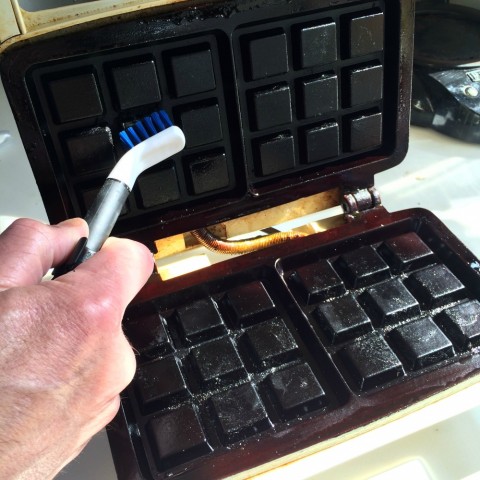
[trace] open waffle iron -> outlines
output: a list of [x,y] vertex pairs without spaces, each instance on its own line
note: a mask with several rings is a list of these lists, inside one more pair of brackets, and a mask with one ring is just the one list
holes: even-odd
[[139,357],[135,379],[122,395],[122,407],[107,431],[119,479],[184,479],[246,477],[320,449],[478,382],[480,367],[480,263],[429,211],[414,209],[390,213],[383,208],[373,175],[400,163],[407,151],[412,67],[414,2],[410,0],[249,0],[168,3],[12,42],[3,49],[0,65],[2,79],[51,222],[84,215],[109,170],[124,151],[117,140],[119,130],[160,107],[184,130],[187,143],[183,152],[140,176],[113,233],[143,242],[154,251],[160,264],[171,256],[194,257],[199,247],[192,233],[206,228],[221,238],[263,230],[342,204],[343,217],[300,227],[301,236],[242,255],[230,256],[217,252],[223,261],[177,276],[156,272],[125,313],[124,329]]

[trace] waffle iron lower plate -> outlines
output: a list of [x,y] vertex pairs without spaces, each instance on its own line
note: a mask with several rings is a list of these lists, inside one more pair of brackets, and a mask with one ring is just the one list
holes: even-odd
[[418,209],[390,214],[380,206],[350,224],[213,266],[206,273],[183,276],[180,290],[175,279],[163,283],[153,279],[126,314],[125,329],[139,355],[139,368],[122,404],[122,410],[109,432],[120,478],[221,478],[259,466],[283,456],[322,443],[394,415],[411,406],[476,381],[480,366],[480,285],[479,262],[431,213]]

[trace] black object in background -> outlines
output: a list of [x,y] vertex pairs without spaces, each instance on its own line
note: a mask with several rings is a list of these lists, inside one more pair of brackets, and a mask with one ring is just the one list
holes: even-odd
[[480,143],[480,10],[446,3],[418,1],[416,5],[414,62],[412,102],[412,124],[432,128],[447,135],[469,142]]

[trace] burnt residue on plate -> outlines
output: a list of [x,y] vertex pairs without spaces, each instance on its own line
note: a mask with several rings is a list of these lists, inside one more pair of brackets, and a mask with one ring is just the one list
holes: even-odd
[[[298,253],[292,252],[291,245],[281,245],[212,267],[208,281],[198,283],[194,274],[186,276],[183,288],[173,288],[162,296],[161,291],[168,283],[151,284],[125,317],[126,334],[140,353],[138,369],[116,427],[120,432],[124,421],[138,433],[133,450],[135,457],[142,458],[141,468],[154,478],[197,478],[195,474],[217,479],[250,468],[358,428],[444,390],[446,384],[463,380],[479,371],[480,319],[480,276],[469,268],[471,254],[459,248],[450,233],[425,211],[409,211],[391,215],[380,207],[358,222],[298,240]],[[170,440],[160,433],[161,428],[169,430]]]
[[[322,364],[308,348],[302,338],[307,332],[299,329],[297,319],[288,310],[288,304],[281,294],[281,279],[275,273],[258,270],[239,274],[225,282],[220,281],[209,285],[205,294],[205,286],[198,286],[166,298],[161,298],[132,307],[127,314],[125,322],[126,332],[136,349],[135,337],[139,339],[139,366],[129,393],[130,402],[135,413],[133,420],[138,426],[150,471],[156,477],[198,463],[238,448],[242,441],[290,429],[288,422],[337,408],[344,399],[337,388],[342,385],[338,380],[330,381],[335,369],[333,365]],[[173,348],[160,356],[155,337],[160,333],[163,344],[166,331]],[[169,441],[159,431],[180,415],[182,411],[187,416],[170,428]],[[181,446],[191,434],[196,439],[192,448]],[[149,327],[141,321],[144,314],[148,320]],[[150,327],[150,342],[145,338]],[[152,312],[156,320],[152,325]]]

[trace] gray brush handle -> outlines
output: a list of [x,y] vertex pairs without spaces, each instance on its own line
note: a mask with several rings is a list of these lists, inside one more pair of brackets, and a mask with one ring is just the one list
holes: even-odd
[[89,226],[89,234],[88,238],[81,238],[66,263],[62,266],[55,268],[53,274],[54,278],[64,274],[72,270],[77,266],[85,261],[98,251],[99,251],[110,234],[121,212],[130,191],[127,185],[116,179],[108,178],[105,182],[88,211],[85,218]]

